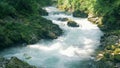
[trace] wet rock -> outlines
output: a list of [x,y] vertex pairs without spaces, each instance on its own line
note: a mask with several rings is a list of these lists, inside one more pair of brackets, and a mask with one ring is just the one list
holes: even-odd
[[73,16],[76,17],[87,18],[88,16],[89,15],[84,12],[79,10],[77,10],[73,12]]
[[73,27],[79,27],[79,25],[74,21],[68,21],[67,24],[68,26]]
[[70,19],[66,18],[58,18],[59,21],[68,21]]

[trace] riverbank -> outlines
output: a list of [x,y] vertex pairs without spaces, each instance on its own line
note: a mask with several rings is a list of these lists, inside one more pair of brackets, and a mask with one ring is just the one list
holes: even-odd
[[[57,39],[63,32],[58,25],[54,24],[51,20],[48,20],[42,17],[43,16],[47,16],[48,14],[49,13],[45,11],[47,10],[42,9],[43,6],[47,6],[52,5],[52,1],[50,0],[49,1],[49,2],[46,0],[43,1],[43,0],[11,0],[12,1],[7,0],[4,0],[0,1],[0,51],[5,51],[3,50],[8,49],[14,47],[20,47],[25,46],[29,44],[34,44],[43,39],[50,40]],[[0,67],[5,68],[37,68],[34,66],[32,66],[25,62],[18,59],[19,58],[14,57],[10,59],[8,59],[1,57],[0,60]]]
[[[109,27],[109,24],[101,24],[108,21],[103,19],[105,18],[103,17],[95,17],[91,15],[89,17],[88,15],[88,20],[92,22],[93,23],[97,24],[102,31],[103,31],[104,35],[102,36],[100,41],[101,43],[99,47],[99,49],[98,47],[96,54],[97,52],[96,57],[96,61],[95,61],[97,66],[101,65],[102,68],[104,67],[107,68],[105,67],[114,68],[119,68],[120,66],[120,58],[119,60],[120,56],[120,30],[118,26],[115,27],[115,25],[112,26],[111,24]],[[116,20],[118,24],[120,21],[119,20]],[[110,27],[111,25],[111,29]]]
[[[48,2],[50,3],[47,3],[43,1],[39,0],[41,1],[34,0],[36,1],[28,0],[24,1],[18,0],[17,1],[15,0],[11,1],[5,0],[1,1],[0,2],[0,11],[1,9],[0,14],[1,12],[0,17],[0,50],[5,49],[3,48],[7,48],[17,46],[16,44],[21,44],[22,46],[23,42],[25,44],[33,44],[37,42],[42,39],[46,39],[50,40],[51,39],[55,39],[63,33],[61,29],[60,29],[58,25],[54,24],[53,23],[53,22],[42,17],[42,16],[46,16],[49,14],[41,7],[46,6],[51,5],[51,1]],[[23,6],[25,7],[22,7]]]

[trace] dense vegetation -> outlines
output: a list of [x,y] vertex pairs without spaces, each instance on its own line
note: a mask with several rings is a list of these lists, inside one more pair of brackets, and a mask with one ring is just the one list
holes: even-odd
[[[88,14],[88,20],[95,20],[91,22],[93,22],[98,24],[101,29],[104,33],[104,35],[101,40],[100,53],[97,57],[98,59],[99,57],[99,63],[97,63],[103,67],[99,67],[102,68],[106,68],[105,65],[108,65],[108,68],[117,68],[119,67],[120,57],[120,0],[58,0],[58,5],[57,7],[63,10],[68,11],[77,12],[79,15],[78,10],[84,12]],[[89,18],[90,16],[91,18],[91,19]]]
[[78,10],[83,11],[89,14],[92,14],[97,17],[104,17],[102,19],[102,23],[106,29],[119,29],[120,23],[119,19],[120,17],[120,1],[118,0],[106,0],[108,1],[100,0],[85,0],[87,1],[81,0],[58,0],[58,8],[62,9],[63,10],[69,11],[70,10],[74,11]]
[[51,22],[53,21],[47,20],[44,18],[40,16],[42,15],[48,15],[48,13],[43,9],[40,7],[51,5],[53,1],[49,0],[49,2],[46,0],[45,1],[41,0],[0,0],[0,49],[2,49],[7,47],[16,46],[13,44],[20,43],[27,43],[31,44],[36,42],[40,40],[41,39],[53,39],[57,38],[57,36],[61,35],[62,31],[59,27],[59,26],[56,25]]

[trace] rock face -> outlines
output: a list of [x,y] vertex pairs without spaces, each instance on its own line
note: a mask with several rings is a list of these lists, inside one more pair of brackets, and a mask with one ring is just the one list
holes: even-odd
[[68,26],[73,27],[79,27],[79,25],[74,21],[68,21],[67,24]]
[[1,57],[0,58],[0,68],[37,68],[34,66],[32,66],[25,62],[18,59],[19,58],[13,57],[9,60],[5,58]]
[[76,17],[87,18],[88,16],[89,15],[83,12],[84,11],[77,10],[73,12],[73,16]]

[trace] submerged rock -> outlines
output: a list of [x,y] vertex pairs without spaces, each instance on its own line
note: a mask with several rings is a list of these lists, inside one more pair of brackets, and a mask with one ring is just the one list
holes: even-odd
[[66,18],[58,18],[59,21],[68,21],[70,19]]
[[74,21],[68,21],[67,24],[68,26],[73,27],[79,27],[79,25]]
[[88,16],[89,15],[84,12],[79,10],[77,10],[73,12],[73,16],[76,17],[87,18]]
[[30,65],[27,63],[21,60],[16,57],[12,57],[12,58],[8,60],[8,59],[1,57],[0,58],[0,68],[37,68],[34,66]]

